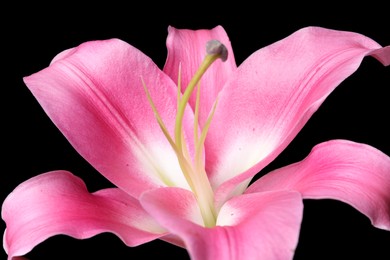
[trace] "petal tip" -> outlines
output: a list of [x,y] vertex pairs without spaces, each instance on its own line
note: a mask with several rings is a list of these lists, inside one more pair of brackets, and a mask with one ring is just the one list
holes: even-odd
[[372,51],[369,55],[375,58],[379,61],[385,66],[389,66],[390,64],[390,45],[379,49]]

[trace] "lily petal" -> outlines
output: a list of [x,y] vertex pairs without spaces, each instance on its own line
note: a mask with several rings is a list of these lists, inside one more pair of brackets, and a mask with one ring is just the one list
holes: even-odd
[[[218,94],[229,77],[237,67],[235,61],[233,52],[230,41],[225,31],[222,26],[217,26],[209,30],[200,30],[178,29],[171,26],[168,29],[168,36],[166,42],[168,53],[167,59],[163,71],[172,78],[172,80],[178,85],[179,67],[181,68],[181,84],[183,92],[202,62],[206,54],[206,43],[213,39],[218,40],[225,45],[228,51],[228,59],[224,62],[217,60],[208,70],[201,79],[201,98],[199,110],[199,122],[202,127],[207,118]],[[190,105],[195,108],[196,95],[193,95],[190,100]]]
[[[26,84],[51,119],[78,152],[102,174],[117,186],[133,196],[137,197],[145,190],[167,185],[176,185],[180,187],[188,187],[179,167],[176,156],[162,132],[157,122],[143,86],[144,81],[156,106],[168,130],[173,133],[176,111],[177,89],[173,81],[158,68],[152,60],[135,48],[120,40],[113,39],[109,40],[88,42],[59,54],[54,59],[49,67],[24,79]],[[190,133],[187,142],[191,143],[192,129],[186,129],[193,121],[192,111],[188,108],[185,114],[184,121],[185,131]]]
[[335,140],[322,143],[314,147],[311,153],[302,161],[276,170],[270,173],[265,175],[255,182],[247,189],[246,193],[280,190],[295,190],[300,192],[304,198],[313,199],[323,199],[323,198],[340,200],[352,206],[368,217],[371,221],[373,225],[381,229],[390,230],[390,157],[378,150],[368,145],[342,140]]
[[[148,212],[155,217],[157,221],[171,232],[181,238],[184,242],[185,246],[193,260],[230,259],[292,259],[298,240],[303,208],[301,196],[296,192],[271,192],[248,194],[236,197],[229,201],[222,207],[217,220],[217,226],[213,228],[205,228],[192,220],[187,213],[193,211],[196,201],[194,195],[185,190],[174,188],[164,188],[147,192],[141,197],[141,203]],[[171,201],[179,201],[180,206],[172,205]]]
[[80,239],[88,238],[103,232],[110,232],[115,234],[129,246],[136,246],[158,238],[165,234],[164,230],[143,210],[138,201],[119,189],[113,188],[103,190],[90,194],[81,179],[65,171],[54,171],[34,177],[18,186],[6,199],[2,207],[2,217],[7,226],[4,236],[4,247],[8,254],[8,259],[12,259],[12,257],[26,254],[41,242],[54,235],[63,234]]
[[342,81],[353,73],[359,66],[364,57],[371,54],[385,64],[390,56],[390,49],[381,47],[378,43],[360,34],[349,32],[332,30],[316,27],[309,27],[300,30],[282,40],[257,51],[244,61],[226,84],[220,94],[219,101],[205,144],[207,153],[206,169],[215,188],[223,184],[218,191],[217,200],[224,201],[224,196],[230,193],[240,183],[245,182],[240,191],[241,193],[253,176],[269,163],[288,145],[326,98]]

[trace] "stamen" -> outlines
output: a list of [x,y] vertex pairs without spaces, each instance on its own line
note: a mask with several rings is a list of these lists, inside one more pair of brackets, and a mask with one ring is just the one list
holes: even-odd
[[177,109],[179,109],[179,107],[181,96],[181,63],[179,63],[178,78],[177,88],[178,86],[177,93]]
[[[207,134],[209,128],[211,123],[211,121],[215,112],[218,100],[219,99],[217,99],[214,104],[211,113],[207,119],[205,124],[202,130],[200,139],[196,144],[196,150],[195,161],[195,165],[201,165],[201,154],[202,148],[204,144]],[[203,169],[203,164],[202,167]]]
[[161,118],[150,95],[150,93],[142,77],[141,78],[142,84],[147,96],[148,101],[153,111],[157,121],[164,135],[165,136],[176,153],[178,153],[178,150],[176,145],[173,140],[169,134],[168,129],[167,131],[166,127]]
[[194,143],[196,144],[198,141],[198,137],[199,119],[199,113],[200,95],[200,83],[198,83],[196,97],[195,109],[194,116]]
[[[178,77],[178,81],[177,98],[177,110],[179,110],[179,108],[181,97],[181,63],[179,63]],[[184,134],[182,130],[181,137],[181,143],[184,144],[184,148],[183,146],[182,149],[183,157],[188,160],[190,160],[189,152],[185,142],[184,141]]]
[[[191,168],[188,164],[185,158],[185,155],[179,151],[176,145],[170,135],[161,117],[158,112],[152,99],[150,95],[150,93],[142,77],[141,78],[141,82],[142,80],[143,87],[147,96],[148,101],[153,111],[157,121],[164,135],[167,139],[178,158],[178,160],[184,176],[187,182],[191,189],[192,190],[196,189],[195,188],[193,182],[191,178],[190,169]],[[168,184],[173,185],[171,182],[165,182]],[[161,174],[161,179],[165,177]]]
[[[217,106],[217,99],[213,106],[211,113],[207,119],[205,124],[202,130],[200,138],[196,143],[196,147],[195,151],[196,151],[194,164],[195,168],[195,172],[199,174],[198,175],[199,181],[203,188],[203,192],[199,199],[201,203],[200,208],[204,217],[204,223],[206,227],[211,227],[215,225],[216,221],[216,214],[214,206],[214,200],[213,202],[214,195],[203,163],[201,159],[202,152],[207,133]],[[209,207],[206,209],[203,207]]]
[[182,154],[185,159],[189,162],[191,162],[192,161],[190,155],[189,150],[184,138],[184,134],[182,131],[181,140],[183,145],[182,148]]

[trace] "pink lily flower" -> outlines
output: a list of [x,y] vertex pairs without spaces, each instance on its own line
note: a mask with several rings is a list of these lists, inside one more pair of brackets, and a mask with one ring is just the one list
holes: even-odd
[[318,144],[304,160],[268,173],[251,183],[254,176],[278,156],[288,145],[331,92],[357,69],[365,56],[373,56],[385,66],[390,65],[390,46],[383,47],[368,37],[357,33],[314,27],[304,28],[281,40],[255,52],[237,67],[229,39],[223,27],[218,26],[210,30],[186,30],[169,27],[167,40],[168,56],[163,70],[138,49],[118,39],[87,42],[58,54],[47,68],[24,78],[26,84],[53,122],[80,154],[103,175],[117,187],[89,193],[82,180],[69,172],[61,170],[41,174],[22,183],[7,197],[2,206],[2,216],[7,226],[4,236],[4,247],[9,259],[26,254],[45,239],[61,233],[82,240],[104,232],[114,233],[127,245],[132,247],[158,239],[186,248],[191,259],[292,259],[298,242],[303,210],[303,199],[336,199],[349,204],[368,217],[375,227],[390,231],[390,157],[370,145],[344,140],[333,140]]

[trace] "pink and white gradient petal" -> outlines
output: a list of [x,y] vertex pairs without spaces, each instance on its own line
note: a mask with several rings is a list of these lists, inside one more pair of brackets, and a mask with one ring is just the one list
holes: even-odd
[[[185,190],[174,188],[164,188],[147,192],[141,198],[141,203],[148,212],[163,226],[171,233],[181,238],[192,259],[197,260],[227,259],[292,259],[298,241],[303,209],[302,199],[299,193],[286,191],[270,192],[247,194],[233,198],[222,207],[219,213],[216,227],[206,228],[197,220],[193,219],[194,214],[188,214],[196,209],[196,201],[194,195]],[[172,201],[180,201],[176,204],[172,204]]]
[[[136,197],[146,190],[163,186],[172,185],[189,188],[181,172],[176,156],[158,125],[143,86],[144,81],[156,106],[168,130],[172,135],[176,114],[177,89],[174,82],[158,68],[152,60],[134,47],[118,39],[86,42],[77,47],[63,52],[56,56],[48,68],[24,78],[26,84],[50,118],[77,151],[103,175],[118,187]],[[193,120],[192,111],[188,108],[185,113],[183,126],[186,138],[192,150],[192,129],[188,129]]]
[[[253,54],[243,62],[225,85],[220,93],[219,100],[205,144],[206,154],[206,168],[213,186],[217,191],[216,197],[220,206],[228,197],[243,191],[253,176],[273,160],[288,145],[326,98],[342,81],[356,71],[365,56],[372,54],[386,65],[385,61],[389,59],[390,49],[384,48],[369,38],[357,33],[333,30],[315,27],[306,27],[283,39],[259,50]],[[239,189],[234,191],[239,183],[243,183]]]
[[319,144],[313,148],[312,152],[302,161],[273,171],[265,175],[251,185],[246,191],[246,193],[282,190],[295,190],[301,193],[303,198],[312,199],[333,199],[342,201],[352,206],[368,217],[374,226],[381,229],[390,230],[390,157],[382,152],[368,145],[344,140],[333,140]]
[[136,246],[153,240],[165,235],[166,231],[153,220],[134,198],[117,188],[104,189],[91,194],[87,190],[82,180],[66,171],[53,171],[32,178],[19,185],[5,200],[2,207],[2,218],[8,224],[4,236],[3,244],[10,260],[15,256],[20,256],[29,252],[38,244],[50,237],[61,234],[68,235],[75,238],[82,239],[88,238],[104,232],[110,232],[118,236],[127,246]]
[[[226,61],[217,60],[208,70],[202,78],[200,84],[201,92],[199,116],[200,125],[203,126],[208,116],[217,97],[223,86],[232,73],[237,68],[231,44],[229,39],[225,31],[222,26],[217,26],[209,30],[200,30],[177,29],[171,26],[168,29],[168,36],[166,42],[168,53],[166,62],[163,71],[173,79],[178,84],[179,68],[181,66],[181,84],[183,92],[202,62],[206,54],[206,43],[211,40],[218,40],[225,45],[228,51],[228,57]],[[196,95],[193,95],[190,100],[191,107],[195,110],[195,105]]]

